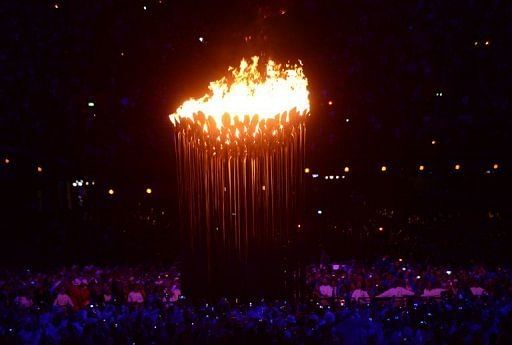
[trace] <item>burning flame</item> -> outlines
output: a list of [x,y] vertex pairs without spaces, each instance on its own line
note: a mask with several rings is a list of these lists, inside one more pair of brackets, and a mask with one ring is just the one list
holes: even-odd
[[242,59],[239,68],[229,67],[230,76],[222,78],[209,84],[209,92],[202,97],[197,99],[192,98],[186,101],[169,117],[174,126],[199,127],[205,135],[214,136],[215,140],[228,144],[237,138],[250,136],[255,137],[263,131],[268,130],[269,135],[277,135],[278,131],[283,129],[284,125],[309,114],[310,107],[309,100],[308,81],[304,74],[301,65],[280,65],[269,59],[266,65],[265,73],[261,73],[258,68],[259,57],[252,57],[251,62]]

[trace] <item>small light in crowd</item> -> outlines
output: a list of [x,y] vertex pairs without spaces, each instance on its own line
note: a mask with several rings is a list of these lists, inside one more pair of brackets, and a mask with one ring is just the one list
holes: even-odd
[[202,43],[204,42],[204,38],[201,36],[197,39]]
[[37,166],[37,171],[38,173],[42,173],[43,172],[43,168],[41,166]]
[[91,101],[89,102],[88,103],[88,107],[94,107],[95,105],[95,103]]
[[404,260],[401,258],[399,258],[398,261],[401,262]]
[[419,275],[415,277],[417,278],[415,279],[421,279],[421,276]]
[[73,187],[77,187],[77,183],[75,182],[73,182],[72,185]]
[[339,175],[336,175],[335,178],[338,179],[340,178]]
[[265,191],[266,190],[266,186],[264,185],[262,185],[262,190]]
[[10,163],[10,159],[6,157],[4,160],[5,165],[6,164],[9,164]]
[[299,224],[298,223],[297,228],[301,228],[301,224]]
[[460,164],[455,164],[454,169],[458,171],[458,169],[459,171],[461,167]]
[[490,41],[488,40],[486,40],[485,43],[486,46],[490,45]]
[[59,9],[59,4],[55,3],[54,6],[55,9]]
[[310,169],[309,168],[305,168],[304,171],[306,174],[310,173]]
[[436,145],[437,142],[434,138],[431,142],[432,145]]
[[323,213],[322,210],[317,210],[317,214],[320,215]]
[[114,190],[113,189],[109,189],[108,192],[109,195],[113,195],[114,194]]
[[474,41],[474,45],[475,47],[478,46],[478,41]]
[[347,177],[344,175],[342,175],[341,178],[344,179]]
[[123,56],[124,56],[124,52],[121,52],[120,55]]
[[327,174],[325,177],[325,180],[328,180],[329,178],[329,176]]
[[377,229],[381,232],[385,229],[382,227],[380,227]]
[[347,117],[345,120],[346,123],[349,123],[350,122],[350,118]]
[[402,271],[406,271],[406,267],[402,267]]
[[88,180],[87,182],[86,180],[85,185],[88,186],[89,184]]
[[435,96],[439,97],[442,97],[443,96],[443,92],[437,92],[436,91]]
[[329,179],[333,180],[331,179],[334,179],[334,177],[335,176],[331,175],[330,174]]
[[419,165],[418,169],[420,170],[418,171],[424,171],[425,168],[424,165]]
[[496,170],[499,168],[499,164],[495,163],[493,165],[493,169]]
[[344,167],[344,172],[347,173],[350,171],[350,168],[347,166]]
[[451,275],[452,273],[452,271],[451,270],[447,270],[446,273],[447,275]]
[[387,171],[387,167],[386,166],[382,166],[381,169],[382,172],[386,172]]
[[146,188],[146,194],[151,194],[152,193],[152,189],[150,188]]
[[333,105],[333,101],[331,100],[329,100],[328,103],[329,106],[332,106]]
[[147,6],[145,4],[143,7],[144,11],[148,10],[147,9]]
[[314,178],[318,178],[319,176],[319,174],[312,174],[313,179]]

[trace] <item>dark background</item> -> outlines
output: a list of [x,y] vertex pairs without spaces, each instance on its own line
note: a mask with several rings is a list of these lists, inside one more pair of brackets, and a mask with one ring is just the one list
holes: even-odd
[[[1,186],[0,260],[6,264],[173,260],[179,250],[175,165],[171,127],[167,116],[186,98],[204,94],[208,82],[222,76],[228,66],[236,66],[242,57],[259,55],[283,62],[301,60],[310,83],[311,115],[308,126],[308,167],[312,170],[306,180],[306,204],[295,239],[303,251],[306,262],[324,250],[333,257],[368,257],[385,254],[398,254],[445,261],[466,260],[506,261],[510,259],[511,229],[511,81],[512,3],[505,1],[256,1],[227,2],[167,1],[7,1],[0,5],[2,44],[0,51],[0,176]],[[71,183],[83,179],[81,188]],[[425,164],[424,172],[417,171],[419,164]],[[341,176],[327,181],[325,175]]]

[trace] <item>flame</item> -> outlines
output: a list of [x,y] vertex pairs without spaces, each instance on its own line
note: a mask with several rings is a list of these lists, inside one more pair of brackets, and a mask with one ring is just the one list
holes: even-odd
[[250,63],[243,59],[238,68],[229,67],[230,76],[209,83],[209,92],[202,97],[197,99],[192,98],[186,101],[178,108],[174,114],[169,115],[172,124],[177,127],[187,124],[189,129],[195,125],[199,127],[205,135],[213,135],[215,140],[228,144],[240,137],[255,137],[267,129],[271,135],[276,136],[279,130],[284,130],[284,125],[299,117],[304,117],[309,114],[310,107],[309,100],[308,81],[304,74],[301,64],[283,66],[271,60],[266,63],[265,73],[260,73],[258,66],[259,58],[254,56]]

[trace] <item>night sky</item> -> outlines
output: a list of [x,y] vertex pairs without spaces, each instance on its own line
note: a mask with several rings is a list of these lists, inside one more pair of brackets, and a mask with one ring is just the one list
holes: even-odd
[[389,2],[282,1],[278,2],[182,2],[148,1],[98,1],[93,4],[71,1],[4,2],[2,65],[2,154],[11,158],[44,165],[47,170],[65,178],[87,175],[108,179],[129,178],[144,180],[167,178],[173,173],[171,130],[167,118],[185,98],[204,94],[208,82],[223,75],[228,66],[237,65],[242,57],[260,55],[284,62],[302,60],[311,86],[312,114],[308,136],[310,165],[328,170],[339,168],[346,163],[372,165],[393,164],[405,169],[424,161],[449,169],[455,161],[464,160],[477,171],[483,171],[496,160],[504,165],[510,157],[511,61],[510,47],[512,28],[509,24],[512,8],[506,1],[458,2],[435,1]]
[[[3,43],[0,52],[1,105],[0,170],[5,228],[24,229],[16,241],[33,236],[35,227],[47,229],[53,236],[39,235],[48,241],[81,227],[90,238],[125,236],[135,217],[156,226],[155,233],[168,234],[177,229],[176,172],[172,130],[168,117],[186,98],[203,96],[209,82],[225,76],[228,66],[237,66],[242,58],[256,55],[283,63],[301,60],[310,84],[311,116],[308,120],[307,163],[311,178],[306,181],[307,202],[304,217],[314,217],[312,228],[376,230],[381,224],[382,207],[396,207],[404,212],[395,225],[399,235],[410,210],[432,215],[442,212],[452,221],[445,227],[453,229],[453,241],[471,225],[488,223],[490,211],[500,221],[499,232],[509,227],[510,201],[512,80],[512,3],[508,1],[263,1],[213,2],[154,0],[140,1],[7,1],[0,4]],[[435,225],[438,232],[445,234],[442,226]],[[38,236],[31,239],[37,247]]]

